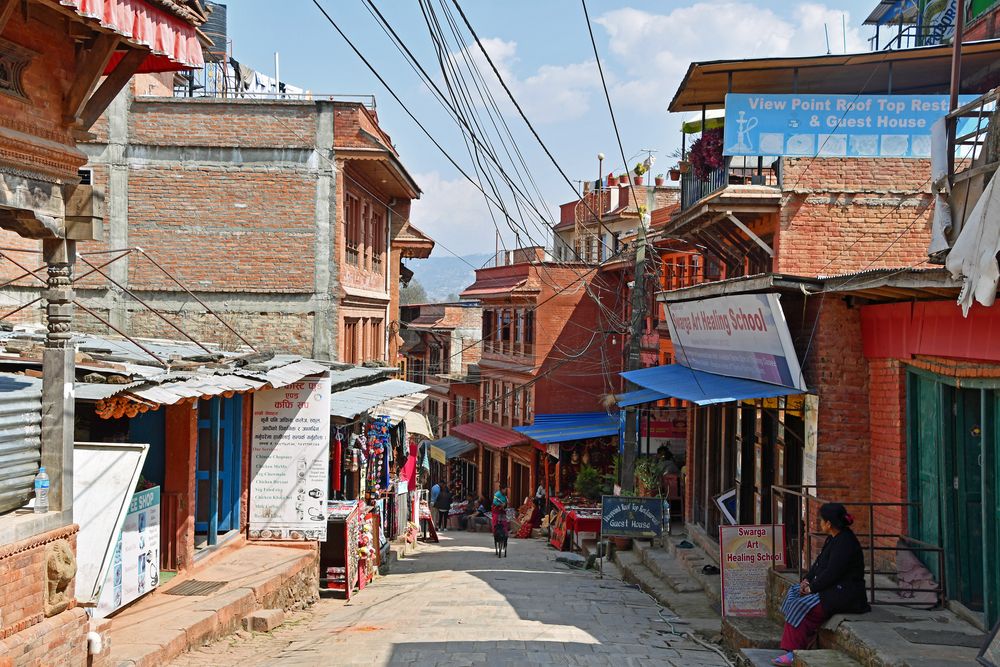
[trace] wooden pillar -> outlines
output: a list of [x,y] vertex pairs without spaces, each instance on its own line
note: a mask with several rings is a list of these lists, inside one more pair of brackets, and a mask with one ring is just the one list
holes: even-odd
[[168,503],[175,502],[176,512],[172,525],[162,526],[163,540],[173,545],[171,550],[175,555],[177,571],[183,571],[193,564],[195,546],[195,501],[196,492],[195,471],[198,436],[198,401],[192,401],[166,407],[164,493]]
[[538,460],[538,452],[534,445],[531,445],[529,461],[530,459],[529,474],[529,495],[533,498],[537,487],[536,478],[537,478],[536,471]]
[[544,458],[544,482],[547,500],[551,494],[551,489],[549,480],[550,478],[550,465],[549,461],[550,457],[546,451]]

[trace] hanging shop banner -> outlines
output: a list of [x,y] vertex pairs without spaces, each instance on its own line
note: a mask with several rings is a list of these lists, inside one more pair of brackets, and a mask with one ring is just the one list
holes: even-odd
[[602,496],[601,525],[601,537],[655,538],[661,536],[663,520],[663,507],[662,500],[658,498],[619,496]]
[[278,389],[259,391],[254,394],[249,521],[249,537],[258,540],[326,540],[328,472],[329,468],[331,379],[327,376],[319,379],[305,379]]
[[103,618],[157,587],[159,582],[160,556],[160,487],[156,486],[133,494],[123,525],[113,552],[111,564],[101,590],[94,617]]
[[935,45],[942,44],[954,36],[956,21],[958,13],[957,0],[920,0],[920,13],[923,18],[923,25],[921,45]]
[[667,304],[668,322],[677,362],[692,369],[797,388],[806,391],[805,384],[786,321],[777,294],[748,294],[713,298],[681,303]]
[[[654,454],[663,446],[667,446],[677,460],[684,460],[686,452],[687,418],[685,414],[672,413],[664,411],[665,418],[639,419],[639,434],[642,451],[647,454]],[[660,414],[654,411],[654,415]]]
[[[943,95],[841,95],[795,94],[766,95],[730,93],[726,97],[726,118],[723,149],[724,155],[743,156],[929,158],[931,154],[931,128],[936,121],[948,113],[950,99]],[[963,96],[969,102],[973,96]]]
[[761,617],[767,614],[768,571],[776,566],[785,566],[784,526],[760,525],[737,525],[733,526],[719,526],[722,585],[722,610],[724,616]]

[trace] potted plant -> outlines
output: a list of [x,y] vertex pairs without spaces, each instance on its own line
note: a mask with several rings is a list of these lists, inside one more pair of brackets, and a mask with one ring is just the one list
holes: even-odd
[[691,168],[690,161],[686,160],[687,159],[683,159],[678,162],[678,169],[681,174],[689,173]]
[[630,181],[630,175],[626,172],[624,172],[619,175],[619,183],[623,185],[628,185]]
[[724,160],[722,152],[723,145],[723,138],[722,131],[718,129],[712,129],[704,132],[691,146],[689,154],[691,166],[697,178],[701,181],[706,181],[712,172],[724,166]]
[[674,167],[669,170],[670,179],[673,181],[678,181],[680,178],[682,173],[679,167]]
[[663,173],[655,175],[654,182],[656,187],[660,187],[664,186],[665,182],[665,178]]
[[603,488],[603,479],[601,474],[595,467],[585,464],[581,466],[574,483],[574,489],[575,493],[590,500],[599,500],[601,496]]
[[640,495],[646,496],[659,495],[660,477],[660,469],[658,463],[654,457],[647,456],[639,460],[635,466],[635,478],[639,488]]
[[634,169],[635,179],[635,185],[643,186],[643,177],[647,170],[647,168],[644,163],[640,162],[635,165]]
[[618,181],[617,177],[612,174],[608,174],[607,181],[608,187],[613,187],[618,185]]

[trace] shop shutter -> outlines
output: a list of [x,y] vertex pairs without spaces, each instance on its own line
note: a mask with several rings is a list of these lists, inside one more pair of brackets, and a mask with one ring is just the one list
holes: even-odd
[[42,394],[40,381],[29,377],[2,375],[0,379],[0,513],[12,510],[24,505],[33,496],[33,481],[40,465],[40,434]]

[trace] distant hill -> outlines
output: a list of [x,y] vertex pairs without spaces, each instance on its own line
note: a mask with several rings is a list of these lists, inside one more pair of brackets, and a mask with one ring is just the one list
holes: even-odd
[[475,281],[475,270],[468,265],[479,268],[493,257],[493,253],[468,254],[461,258],[449,255],[424,259],[412,259],[405,262],[406,266],[414,272],[414,280],[418,281],[424,288],[430,301],[443,301],[448,299],[449,295],[456,295]]

